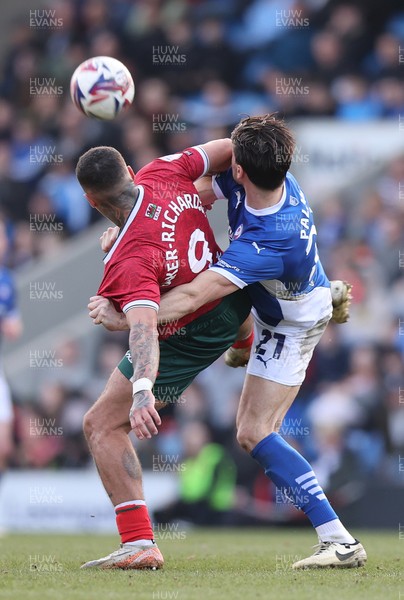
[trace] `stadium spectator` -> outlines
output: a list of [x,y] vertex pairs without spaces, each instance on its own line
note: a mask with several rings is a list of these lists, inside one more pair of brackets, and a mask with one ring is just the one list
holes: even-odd
[[155,517],[160,524],[179,520],[190,522],[197,525],[225,525],[234,506],[235,488],[237,472],[235,463],[225,448],[217,443],[211,443],[209,428],[200,421],[194,421],[187,424],[182,431],[183,452],[180,475],[180,494],[177,502],[155,513]]

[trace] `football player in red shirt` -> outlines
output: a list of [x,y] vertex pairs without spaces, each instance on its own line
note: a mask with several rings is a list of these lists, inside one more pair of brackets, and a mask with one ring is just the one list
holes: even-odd
[[92,148],[79,159],[76,174],[90,204],[121,229],[118,236],[104,259],[105,271],[97,296],[91,299],[90,310],[95,323],[102,322],[101,304],[107,299],[122,315],[122,329],[129,329],[129,351],[111,376],[103,393],[84,418],[84,431],[104,486],[115,507],[117,523],[122,542],[121,548],[106,557],[85,563],[83,567],[135,569],[162,567],[164,560],[153,539],[153,532],[143,493],[141,468],[128,434],[132,428],[139,439],[150,438],[161,422],[156,407],[176,401],[198,373],[212,363],[234,343],[240,327],[249,315],[250,303],[244,291],[210,303],[174,323],[158,326],[157,315],[161,294],[178,285],[189,282],[218,259],[220,252],[193,181],[208,173],[215,173],[230,167],[231,141],[223,139],[187,149],[180,153],[156,159],[135,174],[115,149],[108,147]]

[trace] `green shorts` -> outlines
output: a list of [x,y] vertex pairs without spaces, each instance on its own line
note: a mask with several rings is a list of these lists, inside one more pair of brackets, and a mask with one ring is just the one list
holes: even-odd
[[[239,327],[249,315],[251,304],[246,290],[240,290],[222,299],[218,306],[188,324],[167,339],[160,341],[160,356],[159,371],[153,390],[156,399],[166,403],[175,402],[198,374],[205,369],[221,356],[235,341]],[[133,376],[133,370],[129,350],[117,367],[128,380]]]

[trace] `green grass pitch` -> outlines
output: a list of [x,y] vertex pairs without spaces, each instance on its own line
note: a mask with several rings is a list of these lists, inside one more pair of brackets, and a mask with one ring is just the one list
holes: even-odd
[[404,599],[403,560],[404,543],[395,532],[356,532],[368,551],[368,563],[364,568],[294,572],[290,567],[292,562],[309,554],[316,539],[312,531],[268,529],[257,530],[195,530],[161,534],[161,538],[158,542],[166,561],[164,570],[158,571],[80,571],[78,566],[85,561],[103,556],[117,548],[117,538],[108,536],[10,535],[0,539],[0,599],[15,600],[109,600],[168,600],[278,599],[287,600],[371,600],[375,599],[396,600]]

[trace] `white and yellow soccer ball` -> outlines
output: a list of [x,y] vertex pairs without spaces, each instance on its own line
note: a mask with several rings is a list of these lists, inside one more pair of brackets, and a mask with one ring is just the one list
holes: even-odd
[[106,56],[98,56],[85,61],[78,66],[71,77],[70,88],[71,98],[78,109],[88,116],[103,120],[112,120],[125,108],[132,104],[135,93],[135,88],[132,76],[124,64],[114,58]]

